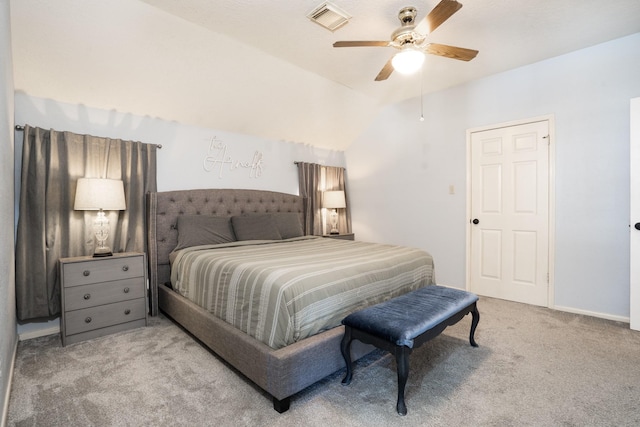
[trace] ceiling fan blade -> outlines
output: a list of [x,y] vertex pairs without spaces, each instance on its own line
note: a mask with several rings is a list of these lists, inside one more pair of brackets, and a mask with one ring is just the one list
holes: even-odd
[[445,57],[465,61],[469,61],[474,58],[475,58],[479,51],[476,50],[469,49],[458,47],[445,45],[441,44],[431,43],[423,50],[427,53],[431,54]]
[[333,47],[385,47],[390,46],[390,41],[338,41],[333,44]]
[[414,29],[417,32],[424,35],[430,34],[432,32],[461,8],[463,5],[455,0],[442,0]]
[[392,63],[392,58],[387,61],[387,62],[376,77],[374,81],[382,81],[387,79],[391,74],[394,70]]

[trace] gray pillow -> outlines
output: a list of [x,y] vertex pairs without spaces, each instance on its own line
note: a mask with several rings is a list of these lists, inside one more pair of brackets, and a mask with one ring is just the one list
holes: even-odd
[[231,218],[234,232],[237,240],[281,240],[282,238],[274,220],[270,214],[254,214],[252,215],[234,216]]
[[276,213],[272,215],[280,234],[283,239],[288,239],[290,238],[304,236],[304,232],[301,223],[299,214],[295,213]]
[[178,218],[178,244],[174,250],[182,249],[188,247],[202,245],[226,243],[236,241],[232,226],[230,217],[197,215],[183,215]]

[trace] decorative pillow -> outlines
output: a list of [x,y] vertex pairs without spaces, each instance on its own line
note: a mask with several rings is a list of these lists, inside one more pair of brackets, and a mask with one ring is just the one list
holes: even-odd
[[178,218],[178,243],[174,251],[188,247],[202,245],[226,243],[236,241],[232,226],[230,217],[197,215],[183,215]]
[[282,238],[277,226],[273,218],[270,214],[255,214],[251,215],[234,216],[231,218],[234,232],[237,240],[281,240]]
[[288,239],[290,238],[304,236],[304,232],[301,223],[299,214],[295,213],[277,213],[272,215],[280,234],[283,239]]

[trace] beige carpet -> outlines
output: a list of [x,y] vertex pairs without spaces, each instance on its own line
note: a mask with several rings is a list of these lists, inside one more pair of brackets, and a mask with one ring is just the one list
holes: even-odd
[[353,382],[347,387],[341,385],[342,370],[293,397],[290,410],[282,415],[274,411],[269,397],[209,352],[166,318],[154,318],[148,327],[62,348],[57,335],[19,343],[9,407],[8,426],[389,426],[640,426],[640,333],[632,331],[624,324],[482,297],[479,304],[481,317],[476,336],[479,348],[470,347],[468,341],[470,316],[412,353],[406,395],[408,414],[403,418],[395,412],[396,388],[395,363],[390,355],[376,351],[356,365]]

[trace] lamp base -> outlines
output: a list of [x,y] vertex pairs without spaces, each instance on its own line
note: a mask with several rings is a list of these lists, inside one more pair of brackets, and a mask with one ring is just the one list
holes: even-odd
[[329,217],[330,215],[331,228],[329,234],[334,235],[339,234],[338,223],[338,214],[336,209],[333,209],[330,214]]
[[93,257],[105,257],[112,256],[113,254],[109,247],[98,247],[100,248],[96,248],[95,253],[94,251]]

